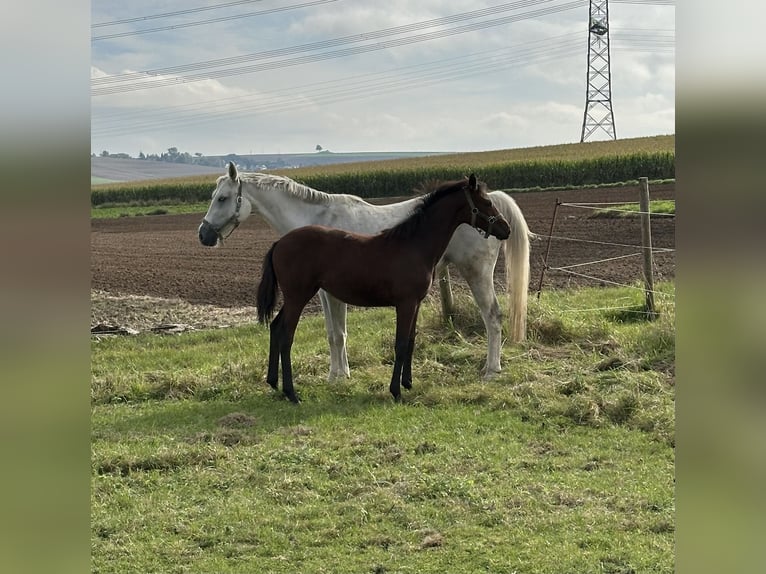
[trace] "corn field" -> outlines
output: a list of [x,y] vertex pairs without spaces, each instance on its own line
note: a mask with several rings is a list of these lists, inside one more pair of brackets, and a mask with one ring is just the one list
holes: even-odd
[[[275,171],[311,187],[330,193],[348,193],[367,198],[410,195],[419,185],[429,181],[458,179],[473,172],[492,189],[512,189],[570,187],[628,182],[647,176],[650,180],[675,178],[674,136],[660,136],[656,138],[646,138],[589,144],[572,144],[523,149],[421,157],[387,161],[312,167]],[[156,203],[189,203],[209,200],[215,183],[212,178],[199,177],[159,181],[92,186],[91,205],[110,205]]]

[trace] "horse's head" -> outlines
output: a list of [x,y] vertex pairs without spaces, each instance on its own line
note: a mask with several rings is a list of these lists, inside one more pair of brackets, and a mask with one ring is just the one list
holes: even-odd
[[242,182],[238,175],[235,165],[230,162],[228,166],[228,174],[218,178],[216,187],[213,192],[211,202],[206,214],[203,219],[198,231],[200,242],[206,246],[215,246],[234,231],[236,227],[250,215],[252,207],[247,199],[242,197]]
[[465,194],[470,212],[470,225],[484,232],[487,238],[491,235],[501,240],[507,239],[510,235],[510,226],[508,222],[500,212],[495,207],[487,194],[487,187],[485,183],[477,180],[475,174],[471,174],[464,188]]

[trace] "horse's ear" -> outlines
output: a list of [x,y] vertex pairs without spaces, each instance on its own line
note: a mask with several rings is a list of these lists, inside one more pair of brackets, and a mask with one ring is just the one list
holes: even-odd
[[229,162],[228,169],[228,174],[230,179],[235,180],[236,180],[238,175],[236,167],[233,162]]
[[471,190],[475,190],[478,188],[476,175],[472,173],[469,177],[469,187]]

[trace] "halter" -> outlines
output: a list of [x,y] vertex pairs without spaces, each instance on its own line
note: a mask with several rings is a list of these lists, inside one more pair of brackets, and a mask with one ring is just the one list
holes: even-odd
[[[487,239],[490,237],[492,227],[497,218],[495,215],[489,216],[479,211],[479,210],[475,205],[468,190],[468,186],[463,188],[468,203],[471,210],[471,220],[470,225],[476,229],[479,233]],[[476,222],[477,216],[485,219],[488,223],[488,228],[486,233],[476,226]]]
[[[242,180],[238,178],[238,190],[236,198],[236,204],[234,213],[218,228],[214,227],[210,222],[203,218],[203,224],[205,224],[213,230],[221,241],[230,236],[240,223],[239,219],[239,215],[242,203]],[[233,227],[225,237],[220,233],[230,222],[234,221]]]

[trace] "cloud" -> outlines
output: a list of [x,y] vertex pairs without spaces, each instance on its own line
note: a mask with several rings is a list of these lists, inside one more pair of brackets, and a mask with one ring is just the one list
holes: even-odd
[[[585,95],[586,35],[582,11],[568,11],[448,37],[373,52],[243,74],[231,64],[229,76],[92,98],[92,146],[136,155],[138,146],[150,140],[168,146],[209,154],[304,150],[318,143],[336,151],[402,150],[464,151],[557,143],[579,139]],[[152,70],[250,55],[419,22],[487,7],[487,1],[475,0],[448,6],[441,0],[392,0],[386,3],[369,0],[340,0],[314,7],[202,27],[92,43],[92,75],[94,79],[130,71]],[[613,54],[613,87],[618,134],[625,125],[640,135],[655,135],[645,130],[673,131],[674,63],[671,57],[628,50]],[[610,15],[623,26],[673,29],[673,11],[618,4]],[[125,5],[118,8],[96,2],[93,22],[141,16],[147,9]],[[308,54],[323,54],[342,48],[334,47],[248,62],[271,62]],[[371,44],[385,39],[369,39],[353,45]],[[664,102],[654,102],[653,95],[665,97]]]
[[637,137],[648,133],[655,134],[674,133],[675,117],[675,102],[665,94],[649,92],[633,98],[615,98],[613,109],[617,133],[621,137]]
[[525,117],[518,114],[514,114],[506,112],[494,113],[482,119],[480,123],[483,129],[487,129],[495,131],[506,131],[527,130],[530,124],[530,118]]
[[[163,87],[132,91],[105,96],[97,96],[93,98],[94,106],[107,105],[114,107],[144,109],[165,109],[170,106],[178,106],[203,103],[253,95],[253,91],[227,84],[215,79],[209,79],[193,82],[184,82],[182,77],[170,75],[150,75],[140,71],[127,69],[120,72],[120,74],[137,74],[136,79],[131,79],[129,83],[136,83],[145,79],[153,81],[166,80],[177,83]],[[96,67],[91,65],[91,79],[107,78],[111,75]]]

